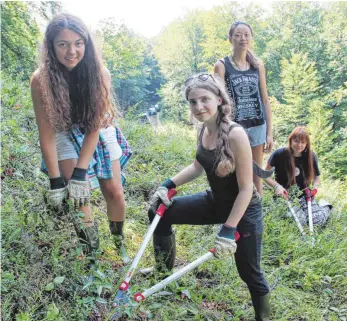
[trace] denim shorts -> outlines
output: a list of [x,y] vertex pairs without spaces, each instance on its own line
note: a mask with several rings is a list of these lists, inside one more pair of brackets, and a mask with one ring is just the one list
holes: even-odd
[[[61,161],[69,159],[78,159],[79,157],[77,152],[73,144],[70,139],[70,134],[67,130],[62,132],[56,133],[56,144],[58,157],[58,161]],[[107,126],[109,127],[100,129],[100,132],[103,136],[107,144],[108,149],[110,154],[110,161],[118,160],[122,155],[122,151],[117,141],[115,129],[113,126]]]
[[254,147],[265,144],[266,142],[266,123],[264,123],[264,124],[246,129],[249,139],[251,147]]

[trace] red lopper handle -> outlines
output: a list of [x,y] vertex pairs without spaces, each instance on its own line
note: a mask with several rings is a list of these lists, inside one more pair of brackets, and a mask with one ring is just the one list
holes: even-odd
[[240,235],[238,231],[235,231],[234,236],[236,241],[238,241],[240,239]]
[[309,188],[305,188],[304,190],[306,201],[312,201],[312,194],[310,189]]
[[[161,203],[156,212],[156,214],[157,214],[162,217],[163,216],[165,211],[168,208],[164,205],[166,204]],[[177,194],[177,191],[174,189],[170,189],[168,192],[168,197],[170,201],[171,199],[171,198]]]

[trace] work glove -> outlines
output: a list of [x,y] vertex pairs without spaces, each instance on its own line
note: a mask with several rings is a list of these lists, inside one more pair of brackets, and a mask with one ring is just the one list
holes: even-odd
[[87,170],[79,168],[75,167],[70,180],[67,186],[69,195],[69,199],[71,200],[74,207],[78,208],[82,206],[88,205],[90,201],[90,188],[89,183],[86,179]]
[[150,204],[150,208],[155,211],[156,211],[162,201],[167,208],[171,206],[172,202],[172,201],[169,200],[168,195],[168,191],[171,189],[176,187],[176,185],[171,179],[167,179],[156,191],[151,198],[149,202]]
[[63,202],[67,199],[68,191],[63,177],[60,176],[55,178],[50,178],[50,190],[46,191],[44,198],[47,205],[53,209],[58,211],[62,210],[63,206]]
[[214,253],[215,257],[220,258],[224,258],[229,257],[236,252],[237,246],[235,238],[236,227],[232,227],[224,224],[221,229],[219,233],[217,234],[214,245],[215,247],[215,251]]

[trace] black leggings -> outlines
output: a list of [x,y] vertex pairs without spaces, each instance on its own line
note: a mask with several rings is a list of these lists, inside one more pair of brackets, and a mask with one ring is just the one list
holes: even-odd
[[[241,278],[247,285],[251,294],[258,296],[262,296],[268,294],[270,290],[260,266],[263,225],[262,216],[262,208],[260,199],[254,195],[243,217],[239,223],[237,229],[240,234],[240,238],[237,242],[237,250],[235,254],[235,259],[238,272]],[[232,208],[232,204],[223,204],[215,202],[210,191],[206,191],[192,195],[175,197],[172,204],[166,211],[163,217],[160,221],[155,231],[155,235],[167,236],[172,234],[172,224],[178,224],[198,225],[217,224],[221,224],[226,222]],[[150,210],[149,216],[151,222],[154,217],[154,212]]]

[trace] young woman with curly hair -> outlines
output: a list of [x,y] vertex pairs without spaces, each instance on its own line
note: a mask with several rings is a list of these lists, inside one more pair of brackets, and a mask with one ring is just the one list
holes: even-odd
[[[90,188],[89,175],[90,169],[94,170],[103,194],[107,203],[107,212],[110,229],[118,249],[122,249],[123,231],[123,224],[125,217],[125,203],[122,183],[120,159],[124,154],[116,138],[116,129],[113,124],[115,106],[112,99],[110,73],[104,65],[95,47],[92,37],[84,23],[78,18],[69,14],[59,14],[52,19],[46,30],[42,49],[40,66],[34,73],[31,80],[32,99],[39,131],[40,146],[48,173],[50,182],[50,188],[46,194],[47,202],[56,209],[61,209],[63,203],[68,197],[79,210],[84,213],[84,220],[85,228],[79,231],[79,236],[91,252],[99,247],[99,239],[89,202]],[[127,156],[130,157],[131,151],[129,150]]]

